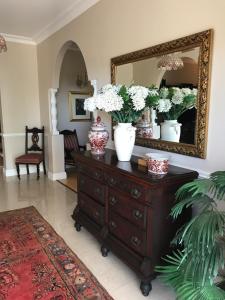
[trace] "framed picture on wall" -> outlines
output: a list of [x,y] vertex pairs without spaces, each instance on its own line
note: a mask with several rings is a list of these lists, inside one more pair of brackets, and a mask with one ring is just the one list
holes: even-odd
[[90,97],[90,94],[88,93],[73,92],[69,92],[69,105],[70,115],[71,121],[90,121],[91,119],[91,114],[89,111],[85,111],[84,108],[84,102],[86,98]]

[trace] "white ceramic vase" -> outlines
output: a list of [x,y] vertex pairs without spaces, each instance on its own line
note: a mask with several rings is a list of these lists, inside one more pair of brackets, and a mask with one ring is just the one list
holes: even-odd
[[131,125],[133,124],[129,123],[117,123],[119,124],[114,127],[114,141],[118,159],[120,161],[130,161],[135,141],[135,134],[136,128]]
[[161,124],[161,139],[167,141],[175,142],[179,142],[180,138],[181,128],[181,124],[176,120],[166,120],[162,123]]

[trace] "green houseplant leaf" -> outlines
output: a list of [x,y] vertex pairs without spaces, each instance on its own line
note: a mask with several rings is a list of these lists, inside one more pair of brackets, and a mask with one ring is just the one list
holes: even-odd
[[218,200],[224,200],[225,194],[225,171],[219,171],[212,173],[208,179],[198,179],[182,186],[176,193],[176,204],[172,209],[170,214],[173,219],[177,219],[184,209],[191,207],[198,207],[198,214],[194,217],[178,231],[176,236],[173,242],[183,246],[183,251],[178,251],[169,256],[164,259],[167,265],[155,268],[161,273],[160,278],[167,284],[174,288],[177,296],[177,300],[220,300],[225,299],[225,292],[215,285],[214,282],[220,269],[224,268],[225,254],[225,212],[218,210]]

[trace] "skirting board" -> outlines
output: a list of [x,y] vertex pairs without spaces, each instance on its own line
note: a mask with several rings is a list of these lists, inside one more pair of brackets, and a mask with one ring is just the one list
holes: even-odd
[[68,178],[67,177],[67,176],[66,172],[55,173],[49,172],[48,173],[48,177],[49,179],[54,181],[64,179]]
[[[56,173],[48,172],[48,177],[49,179],[54,181],[62,179],[66,179],[67,177],[67,176],[66,172]],[[17,176],[17,172],[16,169],[3,169],[4,175],[7,177],[13,176]],[[20,167],[20,175],[24,175],[27,174],[27,171],[25,167]],[[37,173],[36,167],[34,166],[30,166],[29,168],[29,172],[32,173]],[[40,169],[40,172],[43,172],[43,167],[41,165]]]
[[[7,169],[3,168],[3,172],[6,177],[13,176],[17,176],[17,170],[15,169]],[[29,166],[29,172],[32,173],[37,173],[37,170],[36,166]],[[27,173],[26,167],[20,167],[20,175],[28,174]],[[40,166],[40,172],[43,172],[43,166]]]

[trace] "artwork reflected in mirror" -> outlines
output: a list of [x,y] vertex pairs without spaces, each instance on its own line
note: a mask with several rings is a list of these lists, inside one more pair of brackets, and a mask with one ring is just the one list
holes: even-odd
[[111,60],[111,69],[112,83],[126,85],[139,85],[149,87],[153,101],[145,110],[139,121],[135,124],[137,127],[136,144],[143,146],[204,158],[206,154],[207,128],[209,71],[210,59],[211,36],[212,31],[208,30],[190,36],[117,57]]

